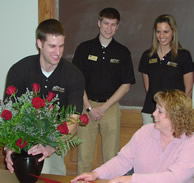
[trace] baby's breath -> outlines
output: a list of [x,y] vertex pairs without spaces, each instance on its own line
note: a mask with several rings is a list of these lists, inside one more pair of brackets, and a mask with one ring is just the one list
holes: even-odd
[[[19,153],[22,148],[17,146],[16,141],[20,138],[28,144],[23,148],[26,152],[33,146],[37,144],[41,144],[45,146],[49,145],[55,149],[56,149],[56,153],[60,155],[65,153],[72,147],[81,143],[81,140],[77,138],[74,134],[70,134],[70,133],[66,135],[59,133],[57,127],[67,121],[71,115],[76,113],[76,108],[72,106],[68,106],[67,109],[61,108],[58,103],[60,98],[56,95],[49,103],[45,98],[45,106],[37,109],[33,106],[32,101],[33,98],[38,96],[38,94],[32,91],[27,88],[25,93],[20,96],[21,97],[16,97],[14,93],[4,100],[0,102],[0,112],[2,116],[4,110],[10,111],[12,115],[12,118],[8,120],[4,119],[1,115],[0,120],[0,146],[8,146],[12,150]],[[75,123],[80,123],[80,120],[72,122]]]

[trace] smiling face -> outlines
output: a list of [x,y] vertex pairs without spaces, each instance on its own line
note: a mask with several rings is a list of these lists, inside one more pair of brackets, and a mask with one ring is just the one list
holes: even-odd
[[98,20],[98,26],[100,30],[100,37],[101,37],[108,40],[111,39],[112,39],[112,38],[115,34],[119,26],[118,21],[117,19],[113,19],[107,18],[104,17],[102,20]]
[[38,38],[37,43],[37,45],[40,50],[40,62],[42,69],[43,69],[48,72],[54,70],[57,66],[63,54],[64,48],[64,36],[61,35],[57,36],[49,34],[48,33],[46,41],[40,41]]
[[155,124],[154,122],[154,127],[160,131],[160,132],[167,133],[172,132],[172,124],[170,120],[167,115],[167,113],[164,107],[158,104],[157,103],[155,111],[153,113],[154,120]]
[[156,29],[156,36],[159,42],[160,46],[166,46],[170,47],[171,42],[173,38],[173,32],[171,28],[167,22],[161,22],[163,23],[158,23]]

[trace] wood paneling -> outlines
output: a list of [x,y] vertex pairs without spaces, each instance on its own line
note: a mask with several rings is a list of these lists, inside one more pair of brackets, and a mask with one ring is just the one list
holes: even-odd
[[[141,111],[138,109],[122,109],[121,112],[121,119],[120,138],[120,148],[124,146],[129,140],[136,131],[142,126],[142,122]],[[75,176],[77,173],[77,148],[76,148],[73,150],[68,152],[66,156],[65,157],[65,162],[67,170],[67,175],[71,175]],[[102,164],[101,145],[101,137],[99,133],[98,135],[97,142],[94,157],[93,164],[93,168],[95,168],[101,165]]]
[[39,19],[39,23],[43,21],[44,20],[51,18],[54,18],[54,0],[39,0],[38,3],[38,10],[39,16],[38,14]]

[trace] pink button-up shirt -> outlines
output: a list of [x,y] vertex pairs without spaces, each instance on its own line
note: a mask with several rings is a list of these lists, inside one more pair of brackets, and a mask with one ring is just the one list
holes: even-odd
[[187,137],[185,134],[180,137],[182,138],[176,138],[171,142],[168,145],[163,151],[162,146],[160,140],[160,132],[154,128],[154,124],[149,124],[145,125],[135,133],[131,140],[123,147],[116,157],[113,158],[106,163],[100,167],[94,170],[94,171],[98,173],[100,179],[109,179],[113,178],[117,176],[121,176],[128,172],[132,168],[134,168],[134,173],[132,177],[131,183],[194,183],[194,181],[192,178],[194,175],[194,135],[191,137]]

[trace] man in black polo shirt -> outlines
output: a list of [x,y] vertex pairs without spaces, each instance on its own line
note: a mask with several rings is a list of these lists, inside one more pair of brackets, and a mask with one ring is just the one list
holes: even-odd
[[[13,85],[18,89],[16,95],[20,96],[21,94],[26,92],[26,88],[31,89],[34,83],[38,83],[41,87],[40,92],[41,97],[47,98],[46,97],[49,91],[51,91],[58,95],[60,102],[60,106],[65,106],[69,105],[76,106],[77,112],[81,113],[83,108],[84,79],[81,73],[74,65],[67,61],[62,58],[64,47],[64,42],[65,34],[63,26],[60,22],[54,19],[50,19],[44,21],[40,23],[36,31],[37,42],[37,46],[39,50],[39,54],[27,57],[21,60],[12,66],[9,71],[7,78],[6,87]],[[59,156],[54,153],[55,151],[52,147],[48,146],[37,145],[31,148],[27,153],[34,155],[38,154],[43,153],[41,160],[45,159],[43,169],[43,173],[66,175],[66,169],[64,163],[64,157]],[[14,170],[12,166],[10,155],[13,152],[8,149],[6,152],[6,160],[8,169],[13,173]],[[69,131],[77,130],[77,125],[69,125]],[[73,114],[72,117],[76,118],[80,117],[76,114]],[[7,97],[5,93],[5,98]]]
[[78,136],[84,141],[78,148],[78,174],[84,172],[88,172],[92,170],[92,164],[97,135],[98,133],[98,128],[100,128],[100,132],[102,136],[102,143],[103,163],[115,156],[118,151],[119,146],[120,124],[120,113],[119,100],[130,90],[130,85],[135,83],[133,67],[129,50],[124,46],[114,40],[113,36],[114,36],[119,26],[120,16],[119,12],[113,8],[106,8],[100,11],[98,23],[99,31],[99,35],[94,39],[81,43],[76,50],[74,55],[73,62],[82,72],[85,78],[86,86],[84,94],[84,109],[89,113],[90,123],[86,128],[79,127],[78,132]]

